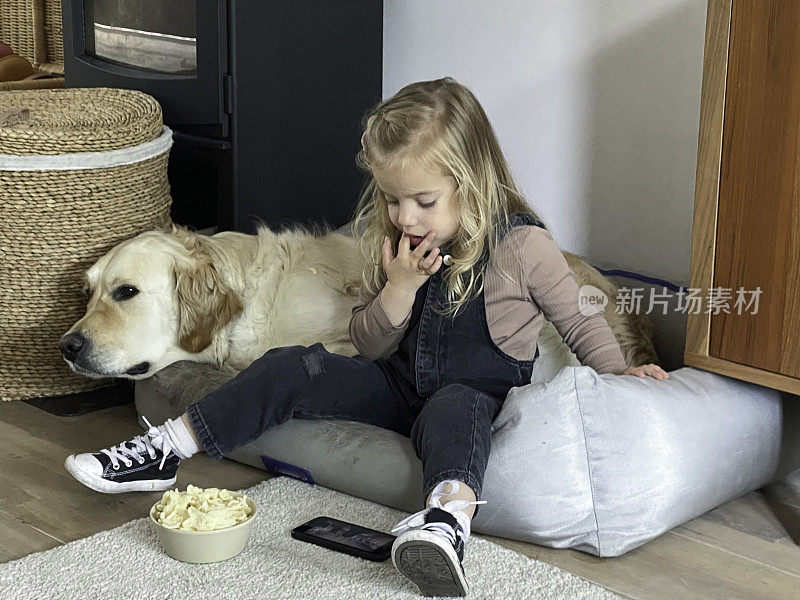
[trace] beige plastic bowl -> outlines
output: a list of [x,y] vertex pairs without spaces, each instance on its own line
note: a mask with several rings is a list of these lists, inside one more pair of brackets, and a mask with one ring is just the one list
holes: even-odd
[[[157,501],[150,510],[149,516],[164,549],[167,555],[179,561],[190,563],[206,563],[217,562],[229,559],[241,553],[245,546],[251,532],[257,512],[257,508],[255,504],[249,497],[245,496],[246,501],[253,511],[247,520],[228,528],[210,531],[190,531],[170,529],[158,523],[155,517]],[[232,491],[233,496],[243,495]]]

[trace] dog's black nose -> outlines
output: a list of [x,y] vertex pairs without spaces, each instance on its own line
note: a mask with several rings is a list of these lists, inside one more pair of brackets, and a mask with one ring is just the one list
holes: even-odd
[[62,337],[58,345],[59,349],[65,358],[70,361],[74,361],[77,357],[84,349],[86,345],[86,339],[81,333],[69,333]]

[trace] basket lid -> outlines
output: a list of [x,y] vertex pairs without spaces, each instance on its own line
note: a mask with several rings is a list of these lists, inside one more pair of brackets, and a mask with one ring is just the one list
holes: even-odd
[[68,89],[20,90],[0,92],[0,154],[21,155],[46,155],[85,152],[100,152],[131,147],[157,138],[162,133],[162,118],[161,107],[153,97],[139,91],[107,88],[72,88]]

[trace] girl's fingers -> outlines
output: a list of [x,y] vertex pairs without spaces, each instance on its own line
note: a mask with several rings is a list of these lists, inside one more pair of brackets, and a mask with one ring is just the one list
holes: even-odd
[[428,275],[432,275],[438,270],[442,263],[442,261],[441,263],[442,257],[440,256],[435,260],[432,266],[424,270]]
[[660,366],[654,364],[646,365],[646,372],[651,376],[657,379],[663,380],[669,378],[669,374],[664,371]]
[[650,363],[652,364],[643,365],[636,367],[630,367],[625,374],[633,375],[642,378],[650,376],[656,379],[663,380],[669,378],[669,374],[663,370],[660,366]]
[[384,239],[382,247],[382,251],[383,265],[385,270],[387,269],[389,264],[394,258],[391,246],[391,243],[387,235]]
[[431,267],[435,261],[439,253],[439,247],[432,249],[429,254],[420,261],[420,265],[425,265],[421,267],[426,269]]
[[408,256],[410,253],[410,239],[404,232],[401,236],[400,241],[398,245],[398,256]]
[[431,230],[425,235],[419,245],[415,248],[414,253],[420,256],[424,255],[425,253],[433,242],[436,234],[435,231]]

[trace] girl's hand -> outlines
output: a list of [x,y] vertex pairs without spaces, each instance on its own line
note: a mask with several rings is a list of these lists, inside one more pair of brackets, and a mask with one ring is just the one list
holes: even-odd
[[385,237],[382,249],[383,266],[390,283],[414,295],[430,276],[438,271],[442,264],[442,258],[439,254],[440,250],[437,246],[425,258],[424,253],[430,248],[437,232],[430,231],[413,251],[410,250],[410,239],[404,232],[399,242],[397,256],[394,255],[389,238]]
[[620,375],[635,375],[643,378],[648,375],[654,378],[661,380],[669,378],[669,374],[656,364],[648,364],[646,365],[626,368]]

